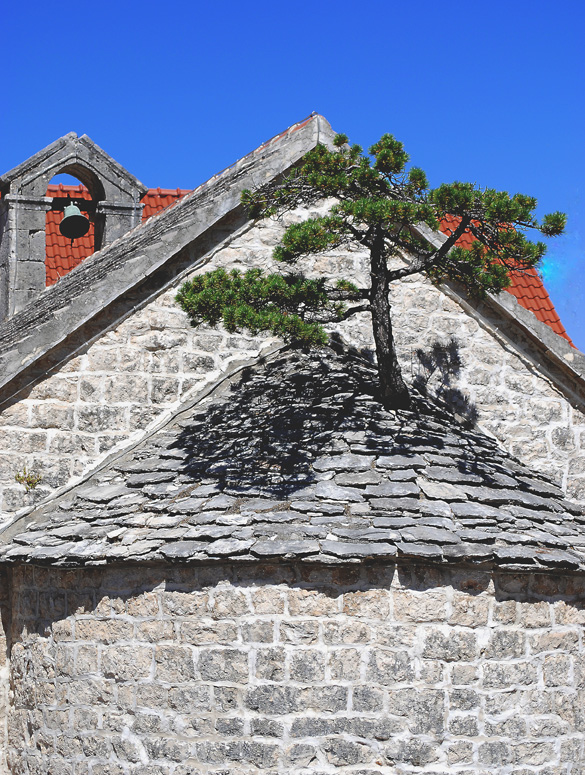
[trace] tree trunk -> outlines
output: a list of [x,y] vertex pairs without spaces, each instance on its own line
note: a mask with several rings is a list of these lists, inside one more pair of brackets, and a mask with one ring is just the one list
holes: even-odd
[[371,299],[370,299],[373,331],[376,348],[381,401],[387,409],[408,409],[411,403],[408,390],[404,382],[396,353],[393,337],[388,296],[389,290],[386,261],[383,252],[383,244],[382,240],[376,240],[370,252]]

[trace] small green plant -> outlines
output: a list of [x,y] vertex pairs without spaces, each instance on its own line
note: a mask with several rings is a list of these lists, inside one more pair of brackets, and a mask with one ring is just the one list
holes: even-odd
[[14,477],[16,482],[23,485],[27,493],[35,489],[42,480],[43,476],[27,470],[26,466],[24,466],[22,472],[18,472]]

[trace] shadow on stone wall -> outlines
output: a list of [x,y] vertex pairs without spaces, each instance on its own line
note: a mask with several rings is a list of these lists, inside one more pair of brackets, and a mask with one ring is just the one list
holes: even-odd
[[452,337],[446,342],[436,340],[428,350],[417,349],[418,370],[413,379],[413,386],[423,395],[437,398],[453,411],[454,415],[470,425],[474,425],[478,421],[479,414],[476,406],[461,390],[457,385],[457,381],[460,376],[463,364],[460,353],[460,347],[456,338]]
[[[80,767],[89,762],[96,772],[170,772],[159,765],[180,763],[172,772],[190,775],[215,766],[214,772],[298,772],[298,751],[309,754],[305,764],[318,765],[317,756],[342,765],[367,762],[369,775],[383,775],[391,765],[420,766],[438,760],[454,731],[447,726],[445,699],[448,691],[449,710],[460,711],[462,699],[479,698],[478,689],[494,706],[503,698],[506,710],[520,715],[541,713],[538,704],[550,701],[539,684],[535,660],[544,664],[546,648],[564,649],[561,660],[579,659],[579,625],[559,645],[549,607],[540,601],[567,597],[580,618],[585,604],[585,579],[557,574],[499,574],[418,564],[365,563],[363,566],[324,567],[306,564],[241,564],[145,566],[65,570],[55,568],[17,568],[13,585],[16,617],[12,626],[11,707],[8,715],[10,765],[13,772],[69,772],[72,756]],[[578,677],[572,687],[554,685],[559,706],[545,706],[567,743],[585,727]],[[527,753],[513,747],[504,730],[498,741],[504,764],[518,750],[517,762],[531,764],[532,737],[524,729],[512,745],[520,746],[528,739]],[[550,639],[530,661],[519,658],[532,634]],[[533,616],[526,606],[516,606],[512,619],[504,601],[535,603]],[[282,721],[296,725],[293,739],[284,738]],[[510,683],[532,693],[530,706],[519,692],[509,690]],[[462,662],[454,688],[445,678]],[[241,719],[247,719],[260,737],[250,738]],[[505,630],[498,623],[501,610],[507,617]],[[326,678],[326,659],[334,673]],[[482,669],[486,686],[477,684]]]
[[[258,563],[161,564],[149,566],[65,569],[46,567],[15,568],[11,584],[13,610],[2,604],[2,621],[8,637],[8,653],[14,644],[39,636],[52,637],[56,625],[68,618],[89,615],[111,622],[112,632],[102,631],[106,642],[114,643],[118,617],[127,615],[156,620],[170,616],[223,619],[267,613],[273,616],[337,616],[342,612],[350,616],[372,618],[366,595],[382,592],[418,593],[408,614],[392,622],[389,609],[379,611],[374,617],[396,627],[425,622],[449,623],[449,617],[438,610],[431,614],[421,604],[419,617],[416,600],[424,601],[424,593],[439,593],[446,602],[451,591],[475,597],[493,597],[496,603],[513,602],[531,605],[564,601],[577,614],[572,623],[582,620],[585,609],[585,575],[553,573],[503,572],[453,566],[447,567],[405,560],[395,563],[367,561],[359,565],[331,566],[298,562]],[[328,607],[320,611],[309,602],[300,610],[280,610],[271,603],[270,610],[255,610],[253,605],[233,598],[254,589],[278,587],[285,591],[300,590],[334,599],[366,592],[363,611],[353,603],[338,611]],[[217,597],[194,598],[190,603],[182,597],[184,604],[154,604],[155,597],[164,600],[167,593],[179,592],[186,596],[212,592]],[[72,642],[72,636],[60,628],[56,641]],[[479,618],[468,625],[474,628],[488,625]],[[522,626],[521,617],[514,618],[507,625]],[[556,629],[550,620],[537,626]],[[498,629],[495,615],[490,626]]]

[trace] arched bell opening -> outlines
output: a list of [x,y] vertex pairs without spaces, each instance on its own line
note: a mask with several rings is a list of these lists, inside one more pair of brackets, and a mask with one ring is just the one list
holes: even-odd
[[[45,287],[53,284],[91,254],[118,239],[140,223],[143,207],[141,199],[148,189],[85,135],[79,137],[74,133],[69,133],[5,174],[0,179],[0,321],[18,313],[40,295]],[[72,201],[73,212],[68,212],[64,223],[64,209]],[[86,218],[92,223],[85,232]]]
[[[97,201],[91,190],[79,178],[68,173],[61,173],[50,179],[45,196],[52,201],[46,215],[45,228],[45,252],[46,286],[52,285],[100,247],[101,238],[100,217],[96,213]],[[75,204],[83,215],[89,219],[89,229],[86,234],[72,241],[64,236],[59,228],[64,216],[64,209],[70,204]]]

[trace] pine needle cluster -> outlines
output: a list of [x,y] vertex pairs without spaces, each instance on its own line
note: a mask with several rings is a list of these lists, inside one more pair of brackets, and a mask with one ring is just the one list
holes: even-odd
[[[370,254],[370,288],[358,289],[345,279],[307,278],[301,272],[268,274],[256,268],[246,272],[217,270],[198,276],[182,286],[177,299],[194,324],[222,322],[228,331],[246,330],[254,334],[263,330],[305,346],[321,346],[328,340],[323,325],[365,309],[371,313],[380,380],[381,396],[386,406],[408,407],[409,399],[395,352],[388,299],[389,284],[410,275],[425,271],[434,281],[455,280],[478,298],[505,289],[510,283],[511,274],[535,268],[546,251],[544,242],[533,242],[525,235],[533,230],[549,237],[563,233],[566,216],[558,211],[538,220],[535,215],[537,203],[533,197],[456,182],[431,188],[424,171],[416,167],[407,168],[409,158],[402,144],[387,133],[365,153],[359,144],[350,145],[346,135],[338,134],[332,148],[317,144],[289,174],[254,191],[245,190],[240,199],[252,218],[279,217],[287,211],[333,199],[329,212],[288,226],[273,253],[274,259],[293,266],[304,257],[353,244],[362,246]],[[446,238],[438,236],[439,225],[449,215],[448,222],[454,224]],[[466,248],[457,243],[466,235],[473,239],[465,241]]]
[[193,325],[198,325],[204,322],[214,325],[221,322],[229,332],[245,330],[253,334],[267,332],[303,346],[323,346],[328,340],[322,324],[342,318],[346,309],[342,299],[360,298],[358,288],[345,281],[340,281],[332,286],[326,278],[308,279],[302,273],[270,274],[266,275],[259,269],[251,269],[243,273],[236,269],[227,272],[221,268],[196,277],[183,284],[176,298],[180,305],[187,313]]

